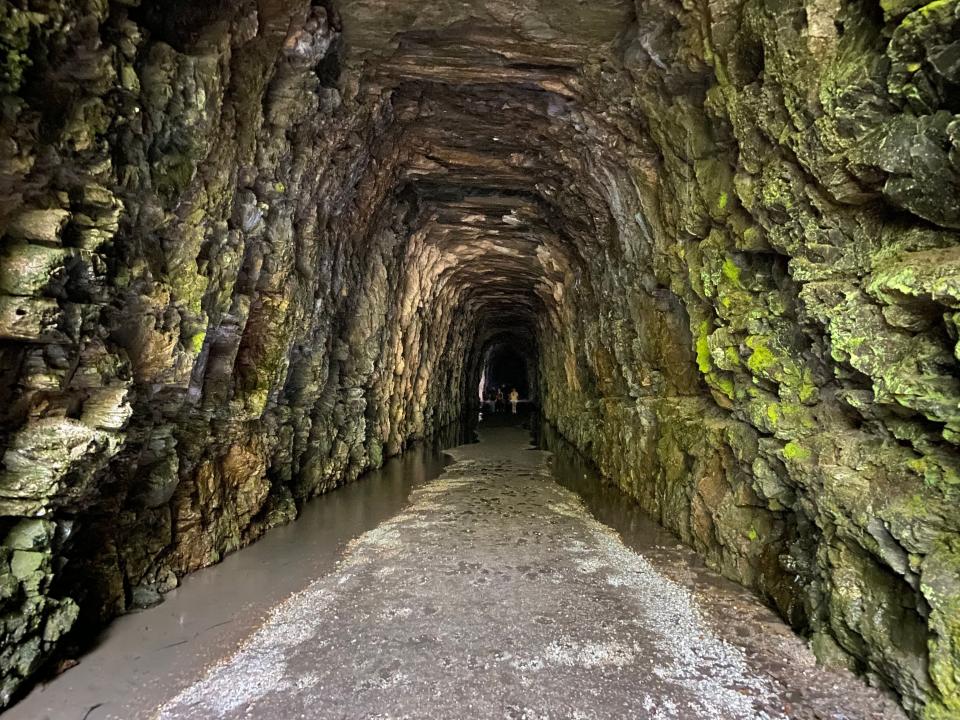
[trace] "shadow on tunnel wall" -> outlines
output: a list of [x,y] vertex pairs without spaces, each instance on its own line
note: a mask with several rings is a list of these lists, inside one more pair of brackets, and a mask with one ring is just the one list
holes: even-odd
[[533,0],[466,2],[149,0],[100,2],[20,0],[43,12],[0,14],[0,232],[4,233],[0,271],[0,606],[10,638],[0,657],[0,704],[55,651],[71,628],[99,624],[294,517],[305,500],[345,483],[477,407],[487,351],[501,341],[525,355],[529,386],[549,419],[641,505],[726,575],[765,594],[798,629],[810,628],[820,658],[850,664],[894,688],[915,717],[960,716],[960,371],[960,226],[956,56],[957,2],[739,2],[713,17],[713,3]]

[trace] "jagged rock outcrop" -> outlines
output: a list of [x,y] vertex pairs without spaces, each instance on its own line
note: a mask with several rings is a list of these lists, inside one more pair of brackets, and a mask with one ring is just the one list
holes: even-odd
[[958,381],[960,193],[960,6],[957,1],[868,3],[791,0],[787,3],[530,0],[405,4],[381,0],[109,1],[16,0],[1,8],[0,303],[0,508],[3,696],[7,699],[85,620],[90,627],[133,605],[153,602],[178,579],[295,516],[299,502],[349,480],[476,406],[478,382],[494,348],[509,345],[527,358],[545,417],[643,505],[726,575],[754,588],[810,638],[822,659],[850,664],[896,692],[915,717],[950,718],[960,713],[960,385]]

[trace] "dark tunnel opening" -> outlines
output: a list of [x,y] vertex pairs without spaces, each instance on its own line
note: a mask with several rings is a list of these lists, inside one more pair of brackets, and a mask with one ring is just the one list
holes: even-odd
[[[543,425],[596,466],[598,478],[623,492],[719,573],[749,589],[803,635],[816,657],[863,671],[896,693],[912,717],[960,717],[955,678],[960,674],[960,514],[960,224],[955,45],[959,2],[876,3],[733,3],[716,17],[710,4],[617,0],[463,0],[457,3],[362,0],[109,0],[102,2],[21,0],[0,13],[0,144],[8,151],[0,167],[0,589],[6,636],[0,643],[0,710],[88,643],[109,619],[158,601],[184,579],[300,516],[312,498],[339,490],[419,444],[451,445],[487,443]],[[516,419],[509,414],[513,389],[522,403]]]
[[479,389],[482,400],[498,389],[502,390],[504,395],[508,395],[515,388],[521,399],[527,400],[531,397],[530,368],[527,357],[509,345],[503,344],[493,346],[487,356]]
[[[541,360],[534,334],[530,328],[501,326],[494,329],[481,345],[474,367],[473,384],[482,408],[493,410],[507,407],[512,391],[516,390],[521,406],[527,409],[536,408],[539,391],[539,376]],[[503,405],[496,404],[498,392],[502,394]]]

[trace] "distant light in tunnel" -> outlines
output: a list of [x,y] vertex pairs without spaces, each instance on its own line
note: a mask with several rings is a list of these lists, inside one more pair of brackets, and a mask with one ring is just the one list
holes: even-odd
[[489,401],[494,394],[500,389],[506,397],[515,388],[521,397],[525,399],[531,396],[528,364],[531,360],[521,351],[508,344],[504,343],[491,346],[486,352],[478,389],[478,395],[481,402]]

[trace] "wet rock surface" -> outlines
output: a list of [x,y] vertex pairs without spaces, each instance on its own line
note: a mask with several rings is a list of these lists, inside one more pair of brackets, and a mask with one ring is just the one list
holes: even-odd
[[293,518],[307,499],[344,483],[471,410],[492,351],[507,344],[524,355],[544,415],[611,478],[723,575],[758,591],[828,662],[851,667],[896,693],[912,716],[940,720],[960,714],[960,538],[958,209],[957,0],[870,3],[787,0],[782,3],[540,0],[429,1],[310,0],[15,0],[0,7],[0,257],[0,701],[6,703],[51,657],[76,654],[92,628],[175,587],[180,579]]
[[[482,429],[480,444],[451,451],[457,459],[439,478],[414,491],[409,508],[351,543],[335,571],[281,604],[235,655],[214,667],[209,675],[160,708],[160,718],[259,717],[548,717],[751,718],[903,718],[894,702],[865,687],[849,673],[813,669],[813,655],[755,599],[724,586],[712,572],[712,612],[704,613],[689,578],[672,581],[659,566],[625,546],[617,534],[595,520],[576,495],[555,483],[545,454],[530,448],[523,429],[503,427]],[[746,612],[765,614],[772,631],[748,653],[729,639],[732,620],[752,624]],[[673,573],[693,573],[699,565],[689,552],[674,555]]]
[[346,543],[390,518],[407,505],[411,489],[438,476],[449,459],[436,448],[422,443],[365,475],[364,480],[318,497],[305,504],[295,522],[274,529],[260,540],[214,565],[191,574],[157,606],[124,615],[109,625],[75,667],[35,686],[25,697],[3,712],[4,720],[127,720],[151,717],[156,707],[201,678],[208,666],[239,646],[259,626],[274,607],[334,569]]

